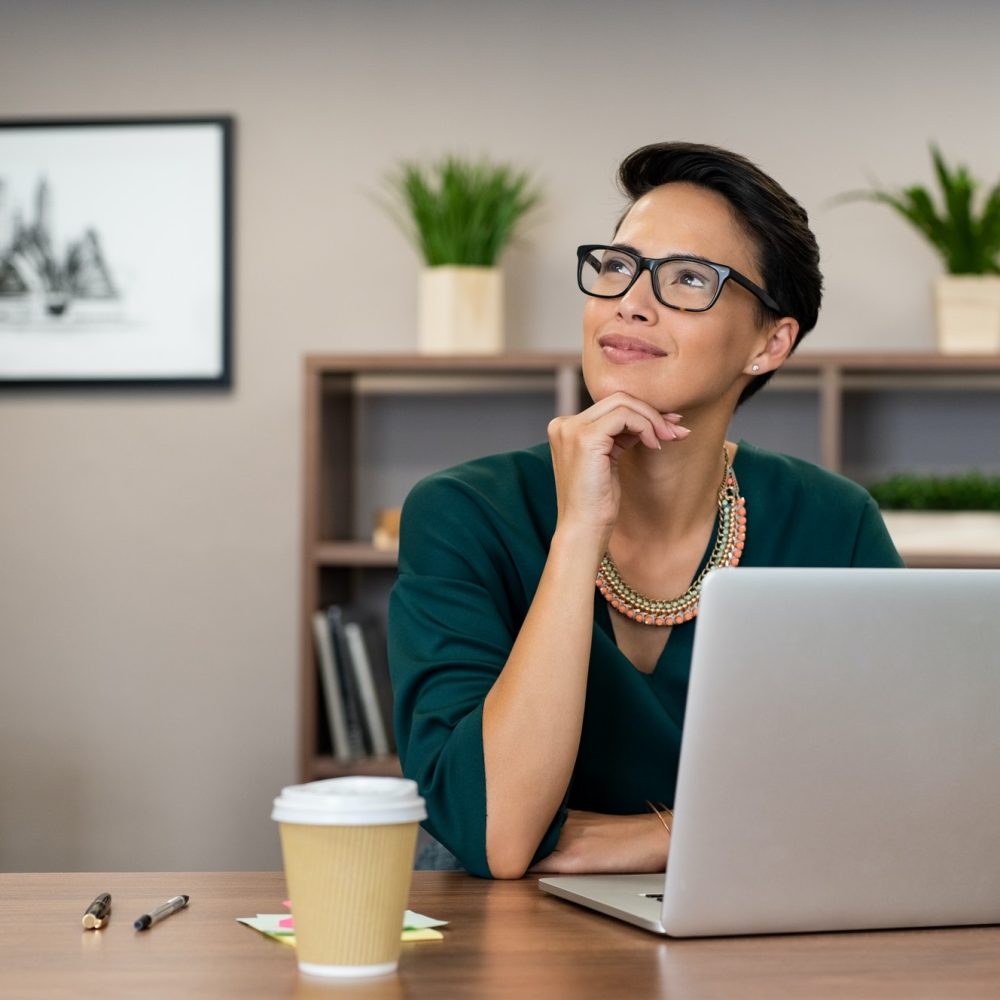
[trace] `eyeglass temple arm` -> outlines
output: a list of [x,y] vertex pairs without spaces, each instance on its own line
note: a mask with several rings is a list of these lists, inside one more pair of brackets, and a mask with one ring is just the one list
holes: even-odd
[[770,309],[782,316],[785,312],[772,296],[768,292],[758,285],[738,272],[730,269],[728,276],[757,297]]

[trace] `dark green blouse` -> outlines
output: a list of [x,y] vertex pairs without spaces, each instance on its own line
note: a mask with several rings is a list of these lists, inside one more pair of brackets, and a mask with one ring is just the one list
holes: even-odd
[[[395,733],[405,775],[416,780],[427,803],[429,831],[475,875],[490,876],[485,850],[485,786],[481,715],[485,698],[504,665],[535,593],[556,523],[556,501],[550,451],[547,445],[475,460],[431,476],[414,487],[403,508],[399,572],[389,609],[389,662],[395,694]],[[606,603],[595,590],[593,638],[580,749],[567,795],[537,851],[536,860],[553,851],[568,807],[621,815],[646,811],[646,801],[673,803],[695,621],[675,627],[652,674],[638,672],[616,647]],[[797,459],[772,453],[741,441],[733,466],[747,504],[748,530],[741,566],[898,566],[902,564],[872,498],[855,483]]]

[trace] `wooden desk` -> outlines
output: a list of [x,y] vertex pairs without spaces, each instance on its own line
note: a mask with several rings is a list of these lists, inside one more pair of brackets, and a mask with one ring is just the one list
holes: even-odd
[[[189,998],[470,997],[568,997],[773,998],[995,998],[1000,994],[1000,928],[985,928],[670,941],[541,894],[534,880],[489,883],[456,873],[415,873],[411,908],[451,922],[443,942],[404,944],[399,975],[350,984],[325,983],[298,976],[293,950],[234,922],[236,917],[280,911],[285,886],[281,873],[0,874],[0,996],[14,998]],[[182,891],[191,895],[191,906],[145,932],[134,932],[131,921],[148,908]],[[80,918],[92,898],[101,890],[113,893],[113,912],[109,925],[101,931],[81,931]]]

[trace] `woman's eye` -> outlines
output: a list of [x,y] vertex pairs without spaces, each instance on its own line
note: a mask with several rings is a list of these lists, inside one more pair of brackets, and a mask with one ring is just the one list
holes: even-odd
[[602,261],[601,272],[605,274],[611,274],[628,276],[631,275],[631,262],[626,259],[618,257],[606,258]]
[[706,283],[703,275],[692,271],[683,271],[678,273],[675,279],[676,283],[695,288],[704,288]]

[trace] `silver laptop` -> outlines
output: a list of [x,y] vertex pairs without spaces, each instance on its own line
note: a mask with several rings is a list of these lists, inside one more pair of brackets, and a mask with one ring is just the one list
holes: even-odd
[[675,802],[672,843],[666,874],[553,877],[540,880],[542,890],[659,933],[680,937],[1000,923],[1000,570],[738,569],[711,573],[704,586],[694,647]]

